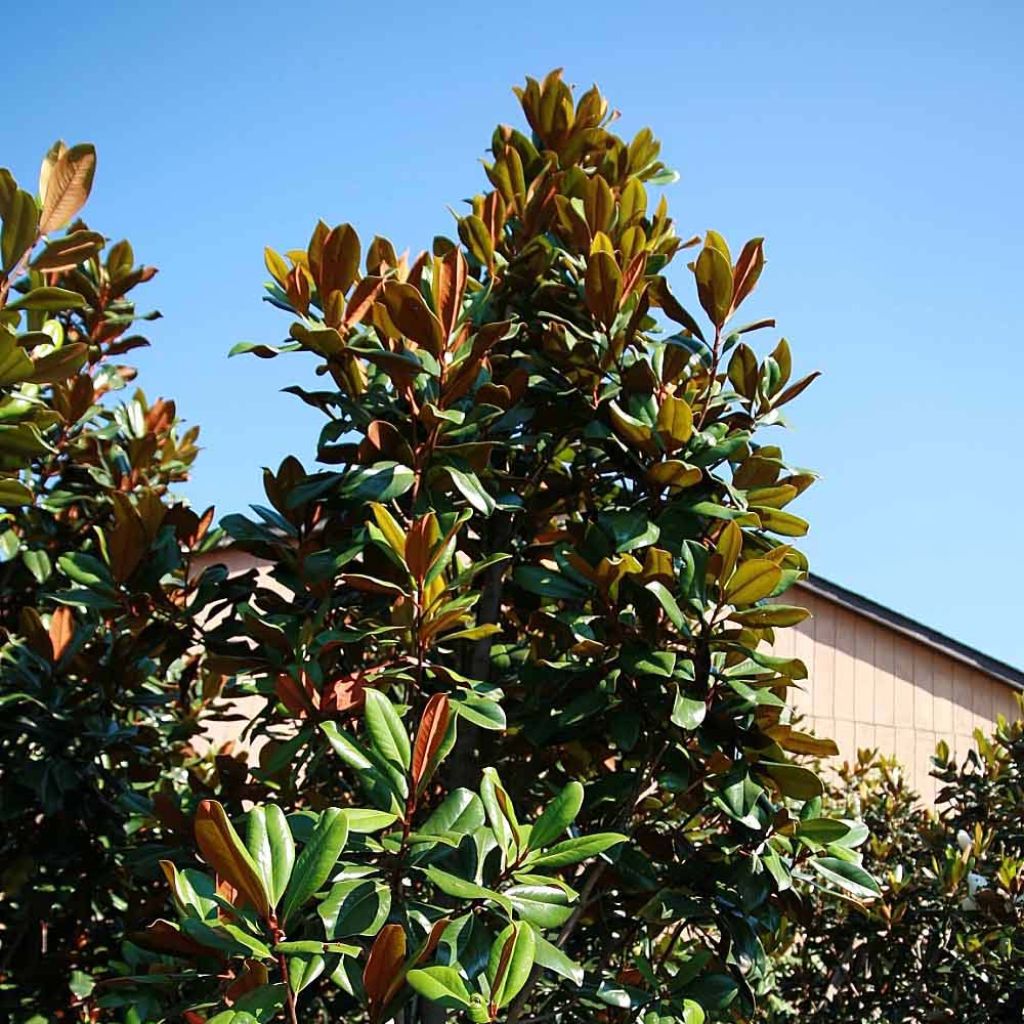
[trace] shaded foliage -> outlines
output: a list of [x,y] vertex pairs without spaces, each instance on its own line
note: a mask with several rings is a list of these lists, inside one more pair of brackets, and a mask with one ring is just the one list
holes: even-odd
[[91,185],[96,156],[91,146],[56,144],[43,161],[38,196],[18,188],[8,170],[0,170],[0,216],[3,220],[0,285],[0,653],[0,1005],[9,1013],[65,1009],[90,991],[90,973],[104,970],[126,919],[151,914],[155,863],[139,876],[127,848],[130,837],[172,835],[156,818],[161,793],[173,791],[199,759],[186,748],[205,697],[211,696],[193,611],[226,596],[218,569],[190,580],[192,560],[209,545],[212,509],[201,517],[171,496],[172,485],[184,480],[195,457],[197,429],[181,430],[173,401],[118,396],[135,375],[120,357],[149,342],[133,330],[147,318],[137,312],[133,294],[156,270],[137,263],[129,242],[112,244],[77,218]]
[[1024,1018],[1024,835],[1020,822],[1024,799],[1024,721],[1001,722],[993,736],[976,735],[977,745],[957,764],[943,742],[935,753],[933,774],[940,782],[937,811],[922,808],[896,763],[864,750],[855,765],[844,767],[827,803],[832,814],[860,813],[872,836],[864,846],[864,865],[881,881],[882,897],[868,905],[845,907],[823,896],[782,940],[777,990],[771,1021],[832,1022],[1017,1022]]

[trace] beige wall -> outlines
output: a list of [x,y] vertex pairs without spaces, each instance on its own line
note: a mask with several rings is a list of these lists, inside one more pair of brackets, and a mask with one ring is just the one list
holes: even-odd
[[912,784],[929,803],[935,800],[935,780],[929,777],[930,759],[938,740],[945,739],[961,757],[971,745],[975,728],[990,732],[1000,712],[1012,718],[1018,710],[1012,687],[897,631],[799,586],[786,597],[809,608],[813,616],[794,629],[780,630],[774,654],[800,657],[808,667],[808,678],[794,694],[794,704],[815,733],[835,739],[842,759],[853,759],[860,748],[876,748],[883,754],[894,754],[909,769]]

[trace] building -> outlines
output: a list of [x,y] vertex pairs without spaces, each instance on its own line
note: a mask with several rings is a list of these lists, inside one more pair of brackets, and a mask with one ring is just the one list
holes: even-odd
[[907,768],[911,784],[929,804],[935,801],[935,780],[930,777],[930,758],[938,741],[944,739],[961,758],[970,746],[975,728],[991,733],[1000,713],[1011,719],[1020,713],[1016,695],[1024,689],[1023,672],[827,580],[812,575],[787,595],[787,602],[805,605],[813,615],[794,629],[781,630],[774,653],[801,658],[808,667],[808,678],[793,701],[815,733],[835,739],[842,758],[853,760],[858,749],[869,748],[893,755]]

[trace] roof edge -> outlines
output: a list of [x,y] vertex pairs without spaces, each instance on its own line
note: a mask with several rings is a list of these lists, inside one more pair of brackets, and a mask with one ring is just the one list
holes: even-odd
[[1019,691],[1024,691],[1024,671],[971,647],[913,619],[815,574],[810,574],[796,584],[816,595],[871,619],[1000,681]]

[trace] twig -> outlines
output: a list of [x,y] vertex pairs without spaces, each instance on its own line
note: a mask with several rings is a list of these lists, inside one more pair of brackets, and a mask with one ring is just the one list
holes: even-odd
[[286,992],[287,1007],[290,1024],[298,1024],[295,995],[291,985],[286,957],[283,953],[278,956],[278,964],[282,979]]

